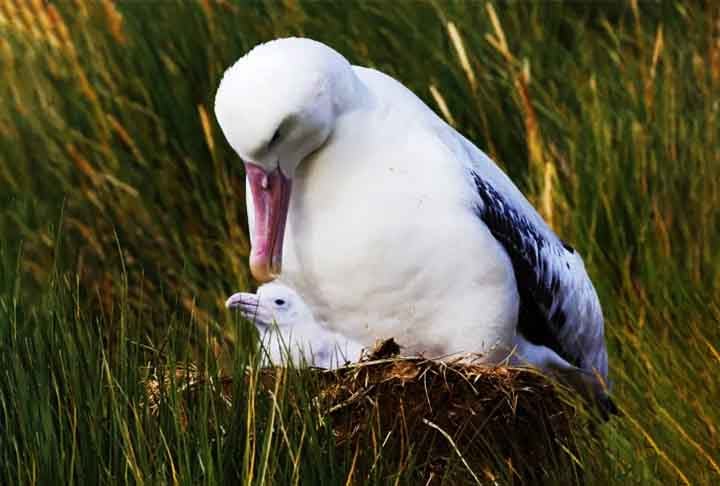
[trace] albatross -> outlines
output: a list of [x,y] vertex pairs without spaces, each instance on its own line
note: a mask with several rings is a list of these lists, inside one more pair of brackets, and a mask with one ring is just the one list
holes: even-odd
[[294,364],[302,364],[331,369],[342,365],[347,362],[360,358],[363,348],[360,344],[337,333],[332,332],[316,321],[311,311],[302,298],[292,288],[275,281],[259,287],[256,293],[240,292],[231,295],[226,302],[226,307],[230,309],[238,309],[246,319],[255,324],[263,341],[263,346],[272,364],[285,364],[288,359]]
[[247,183],[247,206],[251,240],[250,271],[260,283],[280,276],[303,296],[320,322],[367,347],[379,338],[393,337],[411,354],[442,355],[469,353],[491,364],[504,360],[518,335],[531,344],[552,353],[601,384],[607,382],[608,367],[601,305],[579,253],[557,236],[508,177],[487,155],[445,122],[399,81],[374,69],[351,65],[342,55],[326,45],[307,38],[283,38],[256,46],[226,71],[216,93],[215,114],[225,138],[244,163]]

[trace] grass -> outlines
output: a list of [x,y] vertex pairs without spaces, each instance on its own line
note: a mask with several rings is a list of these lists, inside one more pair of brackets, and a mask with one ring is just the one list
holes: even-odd
[[[312,378],[291,370],[273,394],[257,392],[257,382],[235,386],[232,408],[225,406],[218,388],[206,387],[184,420],[176,382],[158,418],[149,413],[143,382],[155,368],[193,361],[208,377],[227,372],[241,377],[252,360],[252,336],[222,308],[230,291],[250,287],[242,167],[221,135],[212,114],[214,92],[224,69],[255,43],[284,35],[307,35],[332,45],[355,63],[376,67],[400,79],[495,159],[507,171],[560,234],[581,252],[604,303],[615,399],[625,415],[600,429],[601,440],[576,451],[585,482],[635,484],[714,484],[720,475],[719,384],[720,349],[720,8],[713,2],[630,2],[626,4],[418,2],[332,4],[324,2],[62,2],[14,1],[0,3],[0,227],[0,482],[33,484],[63,478],[69,483],[211,483],[344,484],[353,469],[353,449],[335,448],[328,422],[312,410]],[[413,484],[413,467],[400,468],[380,454],[368,482]]]

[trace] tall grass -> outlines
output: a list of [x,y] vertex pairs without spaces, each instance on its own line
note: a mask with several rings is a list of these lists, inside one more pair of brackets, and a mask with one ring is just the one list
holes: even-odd
[[[191,348],[189,337],[200,328],[171,315],[161,322],[165,340],[155,343],[142,333],[144,315],[123,304],[121,315],[111,321],[90,318],[77,304],[77,282],[55,275],[31,312],[18,312],[18,302],[8,295],[0,298],[0,316],[5,324],[0,335],[2,378],[0,389],[0,478],[4,484],[44,484],[57,481],[67,484],[217,484],[222,483],[265,484],[267,479],[280,484],[337,484],[344,478],[327,425],[317,423],[309,393],[314,384],[292,370],[280,377],[271,393],[259,393],[259,369],[250,354],[238,353],[232,368],[224,371],[238,378],[231,390],[226,390],[220,380],[220,370],[207,340],[195,338],[205,346]],[[108,352],[106,327],[118,326],[118,343]],[[193,362],[200,381],[174,371]]]
[[[136,2],[45,2],[12,0],[0,3],[0,231],[3,240],[0,347],[3,377],[0,381],[0,470],[7,481],[44,482],[50,478],[138,482],[212,482],[245,475],[249,482],[296,479],[303,484],[335,484],[345,481],[353,453],[333,455],[329,434],[303,407],[240,387],[232,409],[225,409],[209,387],[183,431],[177,403],[155,422],[142,402],[144,365],[195,360],[212,375],[219,367],[244,373],[246,339],[221,308],[228,292],[249,286],[242,168],[222,137],[212,114],[213,96],[223,70],[255,43],[283,35],[307,35],[332,45],[355,63],[375,67],[397,77],[500,163],[558,232],[580,250],[600,293],[606,316],[614,394],[625,416],[602,428],[603,447],[577,458],[594,477],[639,484],[714,483],[720,477],[719,390],[720,334],[720,8],[713,1],[611,4],[439,2]],[[282,417],[288,433],[260,433],[261,425]],[[236,443],[238,455],[228,459],[229,443]]]

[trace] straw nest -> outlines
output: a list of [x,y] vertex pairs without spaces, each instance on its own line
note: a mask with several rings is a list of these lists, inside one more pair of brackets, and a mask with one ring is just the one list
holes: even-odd
[[[315,384],[313,404],[322,417],[330,420],[337,445],[352,452],[352,482],[362,485],[364,475],[376,465],[378,455],[382,455],[383,464],[396,464],[396,470],[414,468],[423,484],[432,484],[442,479],[453,484],[477,483],[498,484],[510,480],[516,483],[535,483],[545,477],[549,469],[566,468],[574,483],[578,479],[573,457],[579,430],[587,430],[585,416],[565,390],[535,370],[525,368],[497,367],[397,357],[393,341],[388,341],[357,363],[335,370],[307,369]],[[185,369],[175,372],[186,383],[177,389],[191,395],[202,385],[212,385],[228,407],[232,406],[233,379],[228,377],[212,380],[202,378],[199,372]],[[271,392],[286,372],[281,368],[265,368],[258,376],[258,391]],[[146,382],[150,408],[158,408],[163,382],[156,377]]]

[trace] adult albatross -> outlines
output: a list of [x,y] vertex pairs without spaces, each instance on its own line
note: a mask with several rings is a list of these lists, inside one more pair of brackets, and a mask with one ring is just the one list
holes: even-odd
[[226,139],[245,164],[251,243],[250,268],[257,281],[267,282],[279,275],[305,298],[318,320],[367,347],[377,338],[394,337],[408,352],[436,355],[479,353],[486,362],[500,362],[512,346],[517,332],[532,345],[544,347],[575,368],[607,381],[607,362],[602,313],[598,298],[578,253],[557,237],[507,176],[486,155],[444,121],[401,83],[376,70],[350,65],[343,56],[322,43],[302,38],[285,38],[258,45],[227,70],[216,94],[215,113]]

